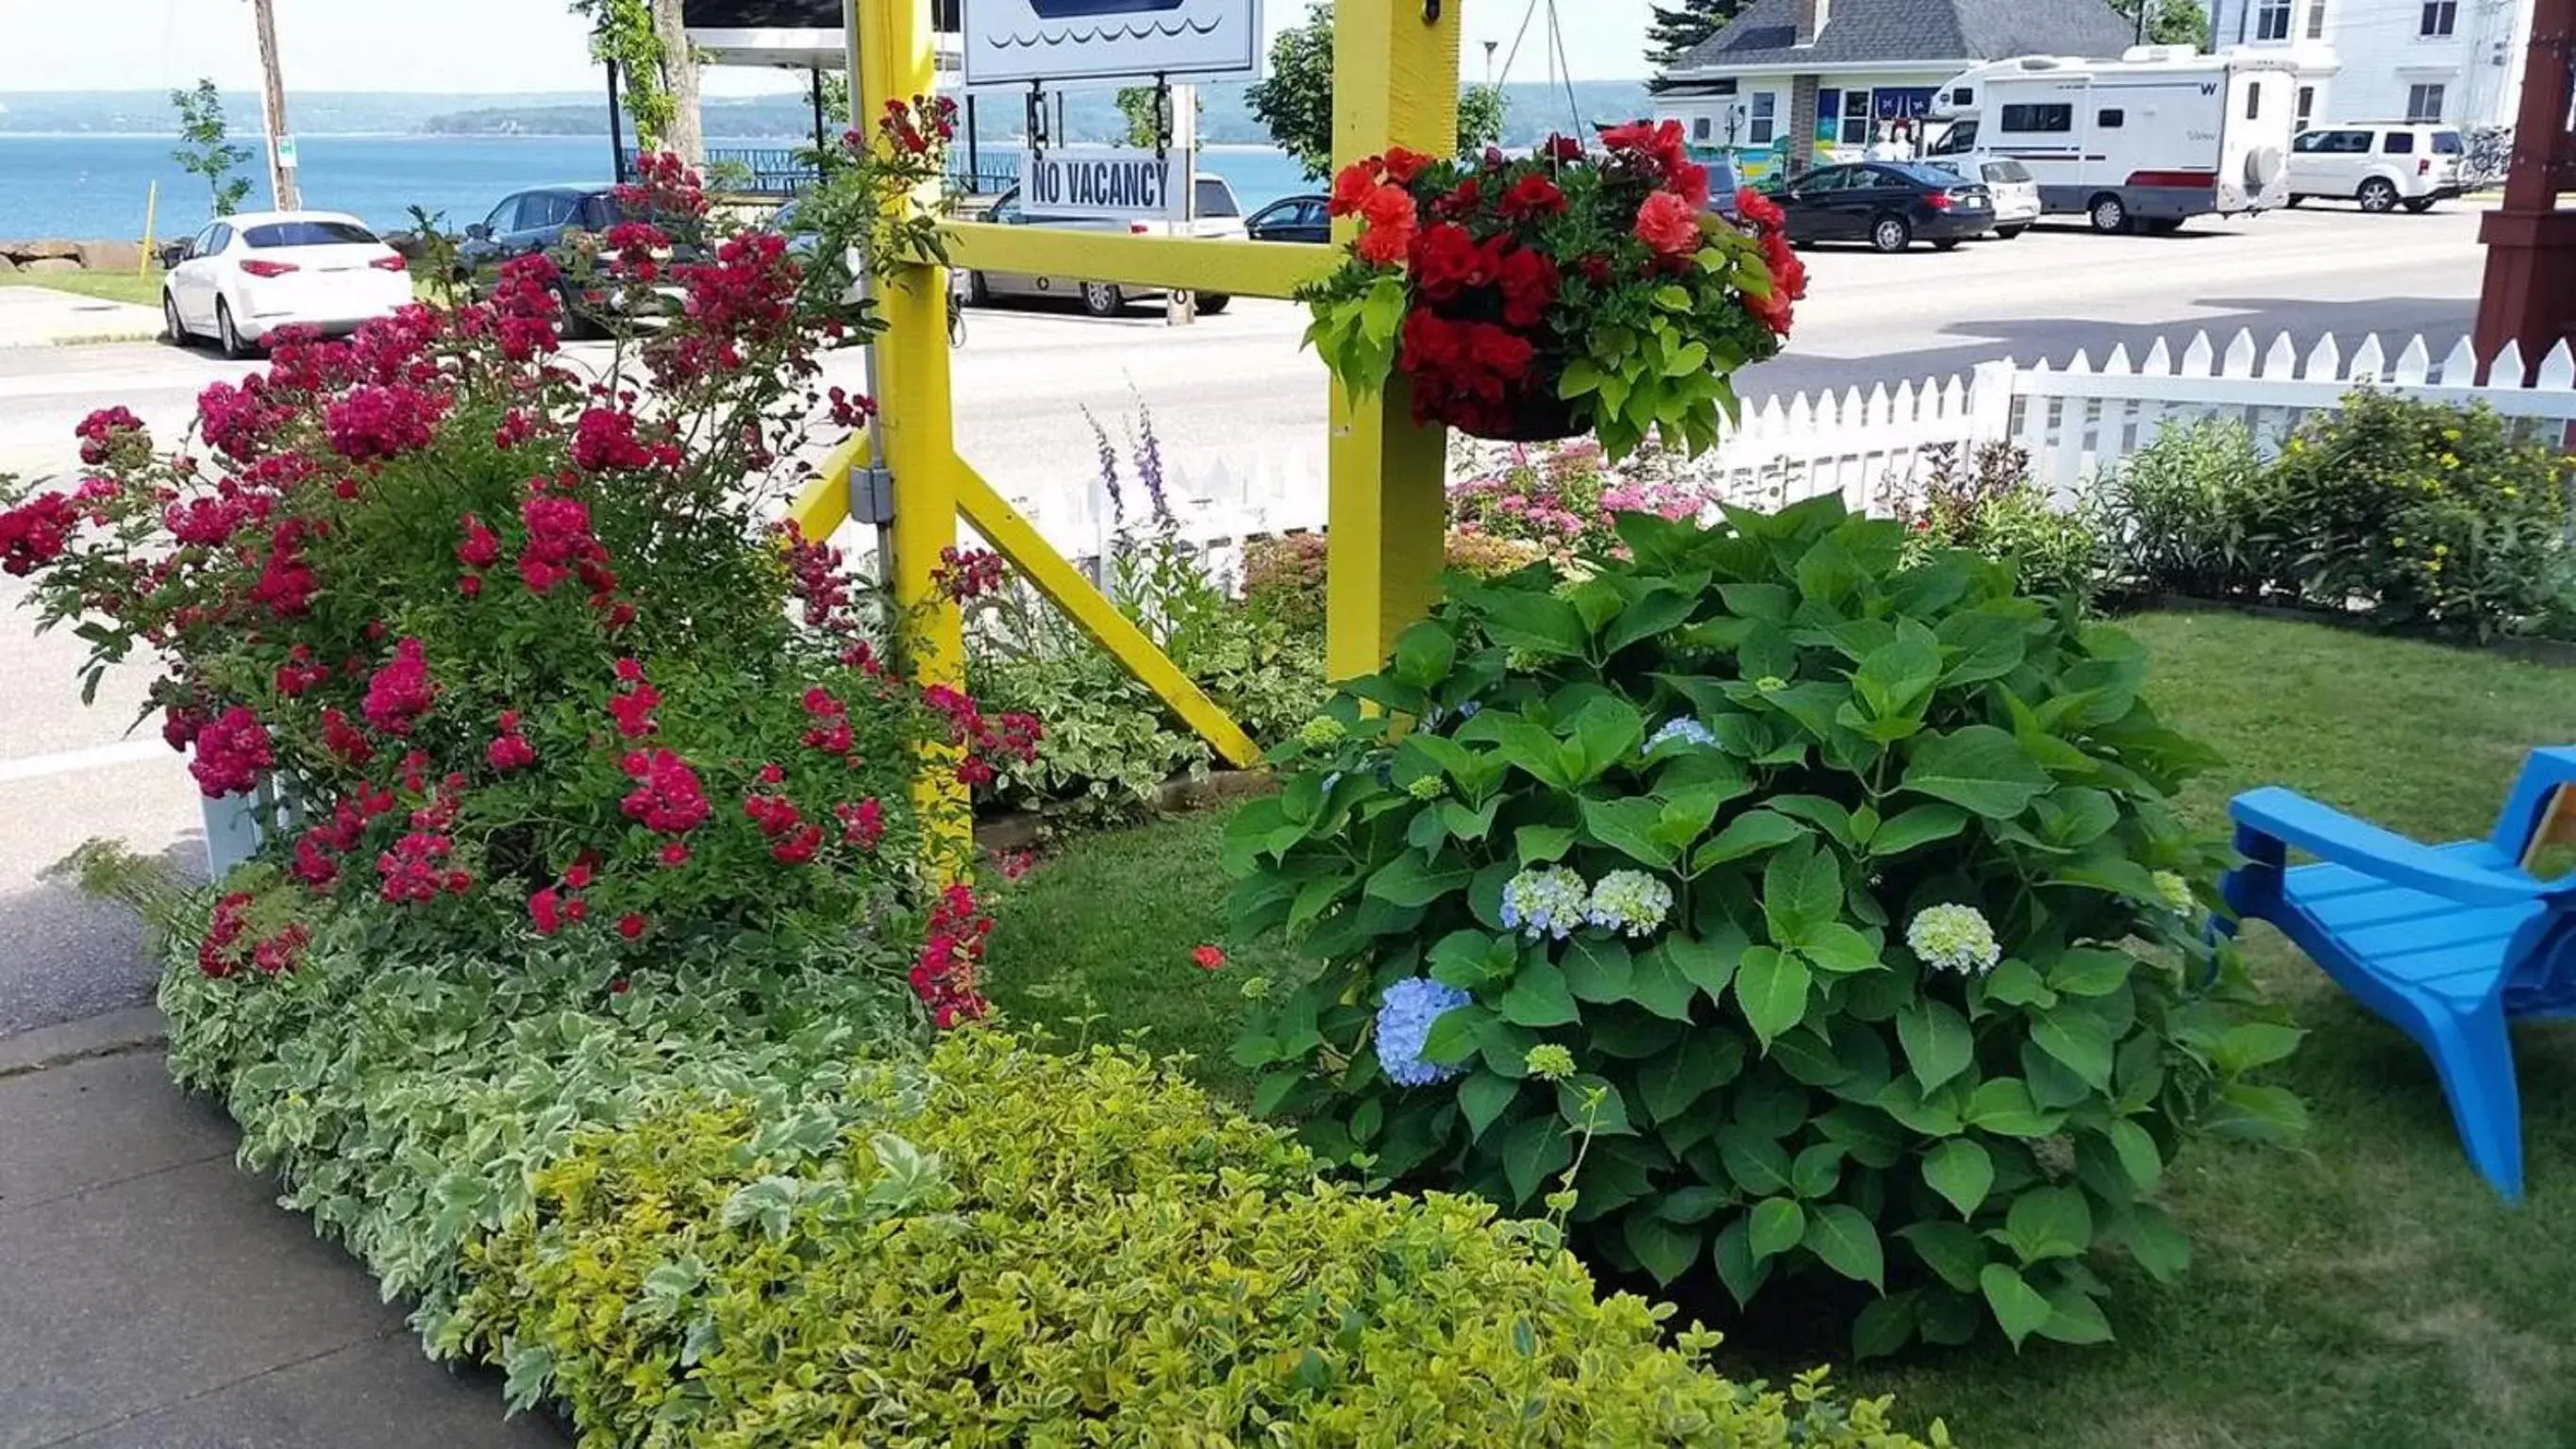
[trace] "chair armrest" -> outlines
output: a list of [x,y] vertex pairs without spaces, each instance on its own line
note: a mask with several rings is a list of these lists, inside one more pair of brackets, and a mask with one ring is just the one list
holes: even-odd
[[2508,905],[2542,900],[2550,891],[2524,874],[2484,868],[2449,852],[2435,850],[2279,787],[2264,787],[2236,797],[2229,811],[2239,826],[2384,881],[2469,905]]

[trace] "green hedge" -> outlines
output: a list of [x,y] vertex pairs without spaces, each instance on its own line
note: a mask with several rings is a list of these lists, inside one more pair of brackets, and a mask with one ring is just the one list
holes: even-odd
[[1172,1443],[1904,1446],[1918,1442],[1888,1429],[1884,1403],[1835,1404],[1809,1379],[1787,1392],[1728,1383],[1699,1364],[1714,1335],[1690,1329],[1663,1346],[1664,1310],[1625,1294],[1603,1299],[1547,1226],[1498,1222],[1490,1206],[1459,1197],[1374,1197],[1318,1180],[1305,1152],[1126,1050],[1055,1056],[991,1032],[943,1042],[920,1111],[892,1129],[848,1134],[839,1152],[786,1164],[747,1145],[757,1113],[720,1095],[689,1094],[622,1131],[587,1133],[538,1183],[539,1211],[476,1252],[472,1347],[511,1368],[514,1394],[562,1399],[591,1444],[750,1446]]

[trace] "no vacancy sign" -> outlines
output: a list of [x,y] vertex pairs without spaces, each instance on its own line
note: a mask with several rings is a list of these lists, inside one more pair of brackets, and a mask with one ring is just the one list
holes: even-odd
[[1150,151],[1101,146],[1072,146],[1022,152],[1022,210],[1031,216],[1122,219],[1177,219],[1183,217],[1184,189],[1191,170],[1189,155],[1177,150],[1164,157]]
[[1163,76],[1182,81],[1257,76],[1262,32],[1262,0],[963,0],[963,80],[970,87],[1048,82],[1134,82]]

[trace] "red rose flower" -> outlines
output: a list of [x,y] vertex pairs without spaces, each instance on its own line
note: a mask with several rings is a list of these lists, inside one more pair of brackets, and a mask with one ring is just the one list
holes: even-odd
[[1696,249],[1701,237],[1699,211],[1673,192],[1656,192],[1640,206],[1633,233],[1660,257],[1685,257]]
[[1463,226],[1444,221],[1421,232],[1411,250],[1411,265],[1416,286],[1422,296],[1435,303],[1453,300],[1464,289],[1486,285],[1493,280],[1487,251],[1479,247]]
[[1376,265],[1389,266],[1400,264],[1409,252],[1415,237],[1418,215],[1413,198],[1401,188],[1389,185],[1376,187],[1361,208],[1364,229],[1356,245],[1359,258]]
[[1200,970],[1212,972],[1223,968],[1227,963],[1226,953],[1219,947],[1211,944],[1203,944],[1194,948],[1191,954],[1193,962]]
[[1558,295],[1562,279],[1555,265],[1544,254],[1525,248],[1512,251],[1504,256],[1498,269],[1498,281],[1504,297],[1504,318],[1514,328],[1529,329],[1538,326]]
[[1399,186],[1409,186],[1424,169],[1433,163],[1433,158],[1400,146],[1390,147],[1384,157],[1384,170],[1387,180]]
[[1377,168],[1364,162],[1346,167],[1336,176],[1328,208],[1331,215],[1337,217],[1358,215],[1378,187]]
[[1542,173],[1533,172],[1524,176],[1503,196],[1498,205],[1499,212],[1508,219],[1523,220],[1563,214],[1567,205],[1563,192]]
[[1737,213],[1748,223],[1765,230],[1775,230],[1785,225],[1785,214],[1775,201],[1754,187],[1742,185],[1736,193]]

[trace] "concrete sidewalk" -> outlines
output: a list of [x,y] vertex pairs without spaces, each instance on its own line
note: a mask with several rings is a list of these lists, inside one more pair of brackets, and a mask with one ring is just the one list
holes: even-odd
[[558,1449],[567,1440],[545,1419],[503,1420],[497,1376],[454,1374],[426,1359],[397,1308],[383,1304],[363,1267],[273,1202],[273,1186],[234,1167],[235,1129],[216,1107],[179,1094],[162,1070],[158,1015],[147,1007],[0,1039],[0,1449]]
[[0,347],[40,347],[93,342],[152,340],[160,335],[164,324],[157,308],[92,297],[34,284],[0,284]]

